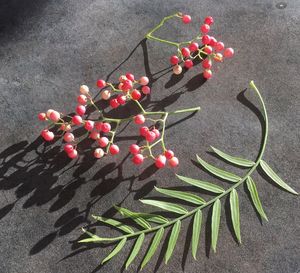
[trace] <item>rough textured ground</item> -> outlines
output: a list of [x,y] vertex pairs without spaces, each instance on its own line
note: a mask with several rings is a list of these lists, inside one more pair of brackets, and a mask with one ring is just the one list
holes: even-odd
[[[259,108],[258,100],[250,90],[243,92],[253,78],[265,99],[270,121],[269,139],[264,158],[292,187],[299,191],[299,130],[300,2],[296,0],[287,1],[287,6],[276,1],[233,0],[229,1],[139,1],[61,0],[57,1],[3,0],[0,4],[0,70],[1,164],[0,187],[0,273],[63,273],[120,272],[131,247],[130,241],[119,256],[103,267],[98,266],[112,246],[88,249],[75,243],[81,235],[80,227],[89,224],[92,214],[114,216],[113,203],[134,209],[151,210],[140,204],[139,199],[150,194],[154,186],[169,187],[182,185],[171,170],[155,171],[146,164],[147,169],[132,167],[125,152],[115,158],[95,161],[86,154],[76,163],[69,161],[59,149],[59,144],[45,147],[38,135],[43,126],[36,121],[36,114],[51,107],[66,112],[72,112],[79,85],[83,83],[93,86],[97,78],[106,77],[113,81],[122,73],[130,71],[137,75],[146,74],[152,79],[153,94],[147,104],[149,109],[172,109],[201,105],[201,112],[167,130],[167,143],[181,158],[180,174],[217,181],[191,162],[196,153],[221,167],[225,167],[225,163],[207,153],[211,145],[233,154],[255,159],[260,145],[261,129],[258,112],[247,103],[247,99]],[[225,210],[228,200],[223,200],[221,226],[217,254],[209,250],[209,222],[205,214],[198,260],[194,261],[188,251],[190,239],[189,221],[185,221],[173,257],[167,267],[158,252],[143,272],[238,272],[297,273],[300,269],[300,251],[299,247],[300,229],[299,199],[273,186],[259,175],[254,175],[269,222],[261,224],[244,189],[240,187],[242,245],[238,246],[233,238],[229,215]],[[214,78],[208,82],[202,82],[199,66],[178,78],[171,77],[171,73],[156,73],[168,67],[168,59],[174,49],[155,42],[143,40],[144,34],[164,17],[177,11],[189,12],[194,18],[194,24],[184,28],[179,24],[167,25],[159,34],[175,40],[182,40],[197,33],[200,23],[207,14],[215,17],[214,34],[236,50],[235,58],[217,66]],[[125,150],[128,144],[135,140],[132,126],[120,134],[120,147]],[[137,260],[128,272],[136,272],[146,249],[146,244]],[[98,231],[112,237],[114,231],[100,227]],[[170,123],[175,122],[182,117],[171,117]],[[227,165],[228,170],[236,169]]]

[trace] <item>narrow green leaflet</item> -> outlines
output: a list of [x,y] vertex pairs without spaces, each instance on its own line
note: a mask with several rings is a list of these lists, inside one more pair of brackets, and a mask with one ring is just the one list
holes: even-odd
[[234,157],[223,152],[211,146],[211,147],[215,153],[225,160],[236,165],[244,167],[251,167],[256,164],[255,163],[255,162],[245,159],[237,157]]
[[181,180],[187,183],[192,185],[210,192],[217,193],[222,193],[225,191],[222,187],[212,184],[212,183],[199,180],[194,179],[187,177],[181,176],[176,174],[177,177]]
[[239,203],[238,195],[237,191],[234,188],[230,193],[230,203],[231,217],[234,230],[236,236],[239,243],[241,243],[240,226],[240,222]]
[[216,176],[228,181],[233,182],[238,182],[241,178],[238,176],[234,174],[220,169],[209,164],[203,160],[197,155],[196,154],[198,162],[208,171]]
[[150,260],[154,254],[160,242],[164,232],[164,228],[162,226],[156,233],[148,250],[143,260],[141,265],[141,269],[145,268],[144,267]]
[[218,199],[214,202],[213,207],[212,215],[211,234],[211,241],[212,247],[214,252],[216,252],[216,248],[217,244],[219,229],[220,222],[221,208],[221,203],[219,199]]
[[99,242],[108,241],[111,239],[109,238],[102,238],[88,231],[83,228],[82,227],[82,231],[91,237],[89,238],[88,238],[78,241],[80,243],[88,243],[92,242],[94,243]]
[[135,213],[136,216],[139,217],[146,219],[147,221],[159,224],[165,224],[169,222],[166,218],[160,215],[147,213]]
[[260,165],[266,174],[278,185],[289,192],[293,194],[299,195],[298,194],[298,193],[283,181],[271,168],[265,161],[261,160],[260,163]]
[[176,244],[179,234],[181,226],[181,222],[179,219],[174,225],[171,232],[168,244],[167,250],[165,256],[165,263],[167,264],[172,254]]
[[193,223],[192,243],[192,254],[194,259],[196,260],[196,255],[197,253],[200,236],[201,227],[202,219],[202,211],[198,209],[194,216]]
[[155,187],[156,191],[157,191],[168,196],[170,196],[179,199],[195,204],[200,205],[205,203],[205,200],[198,196],[190,193],[183,192],[181,191],[164,189]]
[[119,229],[127,233],[134,233],[133,229],[130,227],[116,220],[112,219],[108,219],[106,218],[93,215],[92,216],[95,220],[100,221],[106,224],[110,225]]
[[145,237],[145,233],[141,233],[137,239],[130,255],[127,261],[126,262],[126,266],[125,264],[126,270],[129,266],[133,261],[139,252]]
[[102,264],[103,264],[112,258],[122,249],[125,244],[127,240],[126,236],[125,238],[123,238],[113,250],[101,263]]
[[257,211],[260,215],[261,217],[267,221],[268,221],[268,219],[263,209],[258,193],[255,183],[251,177],[248,177],[247,182],[246,180],[248,190],[249,190],[252,201]]
[[186,214],[188,211],[184,208],[183,207],[176,204],[171,203],[162,201],[146,199],[142,199],[144,200],[139,200],[143,203],[149,205],[155,206],[160,208],[164,210],[165,210],[179,214]]

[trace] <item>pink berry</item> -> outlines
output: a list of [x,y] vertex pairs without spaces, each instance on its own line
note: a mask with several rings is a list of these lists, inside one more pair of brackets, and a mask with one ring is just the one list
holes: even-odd
[[168,162],[171,168],[172,167],[173,169],[173,167],[177,167],[179,163],[179,161],[177,157],[172,157],[172,158],[168,160]]
[[185,67],[188,69],[192,68],[193,66],[193,61],[191,60],[186,60],[184,63]]
[[50,114],[50,119],[54,122],[58,122],[60,118],[60,114],[56,111],[52,111]]
[[123,83],[121,83],[123,82],[119,83],[118,88],[119,90],[123,90]]
[[47,118],[51,119],[50,118],[50,114],[55,110],[51,109],[48,109],[46,113]]
[[205,69],[210,69],[212,65],[212,64],[211,60],[207,58],[206,60],[205,58],[202,62],[202,67]]
[[102,88],[106,86],[106,82],[104,80],[100,79],[97,81],[97,86],[100,88]]
[[206,79],[210,79],[212,76],[212,71],[208,69],[206,70],[204,70],[203,75],[204,78]]
[[224,43],[222,42],[217,42],[216,46],[215,44],[215,49],[218,51],[222,51],[224,48]]
[[76,113],[81,116],[83,116],[84,115],[86,111],[86,107],[83,105],[78,105],[76,108]]
[[140,135],[145,137],[148,132],[149,132],[149,128],[146,126],[144,126],[140,128]]
[[135,165],[139,165],[143,163],[144,159],[143,155],[141,154],[137,154],[133,156],[132,161]]
[[110,100],[110,105],[112,108],[116,108],[120,105],[117,99],[115,98]]
[[80,125],[82,122],[82,118],[78,115],[76,115],[72,117],[72,122],[76,125]]
[[201,32],[204,33],[208,33],[210,29],[210,26],[207,24],[203,24],[200,28]]
[[164,154],[167,159],[172,159],[170,158],[174,157],[174,152],[171,150],[166,150],[164,153]]
[[64,151],[67,153],[69,153],[73,151],[74,149],[73,145],[69,144],[66,144],[64,147]]
[[148,142],[152,142],[156,139],[156,135],[153,131],[149,131],[147,132],[145,137]]
[[111,94],[112,93],[108,90],[105,90],[101,92],[101,98],[104,100],[108,100],[110,98]]
[[145,121],[145,117],[141,114],[139,114],[134,117],[134,122],[137,124],[143,124]]
[[100,137],[102,138],[98,139],[98,142],[99,146],[103,148],[107,146],[109,142],[109,141],[107,137]]
[[224,52],[224,57],[229,58],[231,58],[234,54],[234,50],[231,48],[226,48]]
[[126,102],[126,96],[122,95],[118,95],[117,100],[120,105],[124,105]]
[[94,130],[90,133],[90,138],[94,140],[95,140],[99,139],[100,135],[100,133]]
[[119,153],[119,147],[116,145],[114,144],[110,146],[109,150],[112,155],[115,155]]
[[46,129],[44,130],[43,130],[41,134],[44,139],[44,140],[48,141],[52,141],[54,138],[54,133]]
[[89,93],[89,89],[88,86],[84,85],[81,85],[80,88],[80,93],[84,95],[87,95]]
[[218,62],[222,62],[223,60],[223,55],[220,53],[216,53],[215,57],[214,55],[214,60]]
[[130,91],[128,90],[132,89],[133,85],[132,81],[127,79],[124,81],[123,80],[122,90],[126,91]]
[[210,25],[214,23],[213,17],[209,16],[205,18],[204,23],[208,25]]
[[139,79],[139,83],[142,85],[146,85],[150,82],[149,81],[148,77],[144,76]]
[[182,22],[185,24],[189,24],[191,21],[192,20],[190,15],[183,15],[182,18]]
[[192,42],[189,46],[189,50],[192,52],[197,51],[199,48],[199,44],[195,42]]
[[179,60],[178,56],[174,55],[172,57],[171,55],[170,62],[173,66],[174,65],[178,64]]
[[135,154],[139,153],[140,149],[140,147],[136,144],[131,144],[129,148],[129,150],[131,154]]
[[182,72],[182,67],[179,65],[175,65],[173,68],[173,73],[177,75],[181,74]]
[[151,131],[155,133],[155,137],[156,139],[160,137],[160,133],[158,129],[155,128]]
[[207,46],[202,50],[208,54],[210,54],[214,51],[213,50],[211,46]]
[[184,46],[181,50],[182,55],[185,57],[189,57],[190,56],[190,52],[189,48],[185,47]]
[[126,76],[127,79],[133,82],[134,80],[134,75],[130,73],[127,73]]
[[111,125],[109,123],[105,122],[103,124],[102,122],[101,130],[105,133],[106,133],[110,132],[111,128]]
[[142,86],[142,89],[141,89],[144,95],[145,94],[146,95],[150,93],[151,91],[150,87],[148,86]]
[[211,39],[212,38],[208,35],[203,35],[201,41],[202,39],[202,43],[206,45],[210,43]]
[[38,115],[38,119],[41,121],[45,121],[46,119],[46,113],[39,113]]
[[[128,79],[125,75],[121,75],[119,78],[119,82],[122,83],[126,80]],[[121,89],[121,88],[120,87],[120,89]]]
[[85,126],[84,126],[86,130],[91,131],[94,127],[94,121],[88,120],[85,122]]
[[71,125],[69,124],[65,124],[65,123],[61,125],[60,130],[65,131],[70,131],[71,129]]
[[134,89],[131,94],[132,99],[135,100],[139,100],[141,97],[141,93],[136,89]]
[[82,94],[78,96],[77,99],[78,103],[84,105],[86,105],[87,101],[87,97],[84,95]]
[[103,149],[99,148],[96,148],[94,151],[94,157],[100,159],[98,158],[102,158],[104,156],[104,152]]
[[163,155],[159,155],[155,160],[155,164],[157,168],[161,168],[165,167],[166,163],[166,157]]
[[211,38],[209,44],[210,45],[213,47],[216,46],[217,42],[217,40],[213,37],[209,37]]
[[64,139],[65,142],[70,142],[74,141],[74,135],[71,133],[67,132],[66,134],[65,132]]
[[67,154],[69,158],[73,159],[77,157],[78,155],[78,153],[76,149],[73,149],[72,151]]

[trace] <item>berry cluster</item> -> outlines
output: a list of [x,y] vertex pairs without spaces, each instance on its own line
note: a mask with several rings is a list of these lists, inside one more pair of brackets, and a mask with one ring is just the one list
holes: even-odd
[[[179,162],[171,150],[166,149],[165,144],[164,137],[166,122],[168,115],[181,113],[199,111],[199,107],[180,110],[172,112],[147,112],[143,107],[140,101],[151,92],[149,85],[148,87],[149,79],[145,76],[135,80],[134,74],[128,73],[125,75],[121,75],[117,84],[108,83],[101,79],[97,81],[97,86],[99,90],[102,100],[109,101],[109,106],[114,109],[123,105],[132,100],[137,106],[141,113],[134,116],[118,119],[106,117],[101,109],[99,109],[94,100],[88,86],[84,85],[80,86],[80,93],[77,97],[77,105],[75,109],[76,114],[71,116],[63,114],[50,108],[46,113],[39,113],[38,118],[42,121],[48,121],[49,125],[40,133],[45,141],[52,141],[55,137],[54,132],[50,130],[57,125],[62,133],[56,137],[62,137],[64,142],[64,150],[67,154],[69,158],[73,159],[78,157],[77,147],[80,142],[88,137],[94,141],[97,147],[93,151],[94,158],[101,158],[106,155],[117,155],[120,151],[118,146],[114,141],[119,125],[123,122],[133,120],[135,124],[139,126],[138,131],[145,140],[145,145],[140,146],[133,144],[128,148],[132,156],[132,162],[137,165],[142,164],[145,158],[150,158],[154,160],[155,164],[158,168],[163,168],[166,164],[167,160],[170,167],[176,167]],[[94,120],[86,118],[87,106],[93,106],[99,113],[98,119]],[[80,137],[76,137],[74,130],[79,127],[83,127],[87,133]],[[153,148],[159,143],[161,147],[161,152],[156,156],[153,155]],[[146,123],[152,123],[148,126],[145,126]],[[158,117],[156,119],[151,116]],[[161,132],[159,129],[161,125]]]

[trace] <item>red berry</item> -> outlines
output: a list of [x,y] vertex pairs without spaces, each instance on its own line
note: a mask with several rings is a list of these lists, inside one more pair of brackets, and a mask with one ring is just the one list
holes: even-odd
[[90,137],[89,135],[90,138],[95,140],[99,139],[100,135],[100,133],[94,130],[90,133]]
[[148,94],[152,91],[151,90],[149,86],[143,86],[142,89],[143,94],[147,95]]
[[38,114],[38,118],[41,122],[42,121],[46,120],[46,113],[40,113]]
[[74,135],[72,133],[66,132],[68,133],[65,133],[63,138],[65,142],[70,142],[74,141]]
[[95,125],[95,129],[99,131],[101,131],[103,123],[101,122],[96,122]]
[[76,125],[80,125],[82,122],[82,118],[78,115],[76,115],[72,117],[72,122]]
[[111,125],[109,123],[105,122],[103,124],[102,122],[101,130],[105,133],[106,133],[110,132],[111,128]]
[[102,138],[98,139],[98,142],[99,146],[103,148],[107,146],[109,142],[109,141],[107,137],[100,137]]
[[154,129],[151,131],[155,133],[155,135],[156,139],[160,137],[160,133],[158,129],[154,128],[156,129]]
[[115,98],[110,100],[110,105],[112,108],[116,108],[120,105],[117,99]]
[[60,118],[60,114],[56,111],[53,110],[50,114],[49,117],[53,122],[58,122]]
[[145,84],[146,86],[149,82],[149,78],[145,76],[143,76],[139,79],[139,83],[144,86]]
[[133,156],[132,161],[135,165],[139,165],[143,163],[144,159],[143,155],[141,154],[137,154]]
[[78,155],[78,153],[76,149],[73,149],[72,151],[67,154],[69,158],[73,159],[77,157]]
[[126,96],[122,95],[118,95],[117,100],[117,101],[120,105],[124,105],[126,102]]
[[184,63],[185,67],[188,69],[192,68],[193,66],[193,61],[191,60],[186,60]]
[[204,23],[210,25],[214,23],[213,17],[209,16],[205,18]]
[[213,47],[216,46],[217,42],[217,40],[213,37],[209,37],[211,38],[209,44],[210,45]]
[[110,146],[109,150],[112,155],[115,155],[119,153],[119,147],[116,145],[114,144]]
[[131,94],[132,99],[135,100],[139,100],[141,97],[141,93],[136,89],[134,89]]
[[204,78],[206,79],[210,79],[212,76],[212,71],[208,69],[206,70],[204,70],[203,75]]
[[234,50],[231,48],[226,48],[224,52],[224,57],[229,58],[231,58],[234,54]]
[[185,47],[184,46],[181,50],[182,55],[185,57],[189,57],[190,56],[190,52],[189,48]]
[[178,64],[179,60],[178,56],[174,55],[172,57],[171,55],[170,62],[173,66],[174,65]]
[[73,145],[69,144],[66,144],[64,147],[64,151],[67,153],[69,153],[73,151],[74,149]]
[[122,90],[126,91],[130,91],[128,90],[132,89],[133,85],[132,81],[127,79],[123,81]]
[[77,99],[78,103],[84,105],[87,103],[87,97],[84,95],[82,94],[78,96]]
[[174,152],[171,150],[166,150],[164,153],[164,154],[167,159],[172,159],[170,158],[174,157]]
[[104,80],[100,79],[97,81],[97,86],[100,88],[102,88],[106,86],[106,82]]
[[163,155],[159,155],[155,160],[155,164],[157,168],[161,168],[165,167],[166,163],[166,157]]
[[189,24],[191,21],[192,20],[190,15],[183,15],[182,18],[182,22],[185,24]]
[[208,54],[210,54],[214,51],[213,50],[211,46],[207,46],[202,50]]
[[78,105],[76,108],[76,113],[81,116],[83,116],[84,115],[86,111],[86,107],[83,105]]
[[139,153],[140,149],[140,147],[136,144],[131,144],[129,148],[129,150],[131,154],[135,154]]
[[[127,78],[126,76],[122,75],[119,77],[119,82],[121,83],[125,81]],[[121,89],[120,87],[119,89]]]
[[222,42],[217,42],[217,44],[215,46],[216,51],[222,51],[224,48],[224,43]]
[[179,161],[177,157],[172,157],[172,158],[168,160],[168,162],[171,168],[172,167],[173,169],[173,167],[177,167],[179,163]]
[[189,50],[192,52],[196,51],[200,48],[199,47],[198,43],[194,42],[192,42],[189,46]]
[[139,114],[134,117],[134,122],[137,124],[143,124],[145,121],[145,117],[141,114]]
[[127,79],[131,81],[134,81],[134,75],[130,73],[127,73],[126,76]]
[[204,24],[200,27],[200,31],[203,33],[208,33],[210,29],[210,26],[208,24]]
[[84,126],[86,130],[91,131],[94,127],[94,121],[88,120],[85,122],[85,126]]
[[212,38],[208,35],[203,35],[201,41],[202,39],[202,43],[205,44],[205,45],[210,43],[211,39]]
[[145,137],[148,142],[152,142],[156,139],[156,135],[153,131],[149,131],[147,132]]
[[43,130],[41,134],[44,139],[44,140],[48,141],[52,141],[54,138],[54,133],[46,129],[44,130]]
[[212,63],[210,59],[204,59],[202,62],[202,67],[205,69],[210,69],[212,65]]
[[140,135],[145,137],[149,130],[150,129],[146,126],[144,126],[140,128]]

